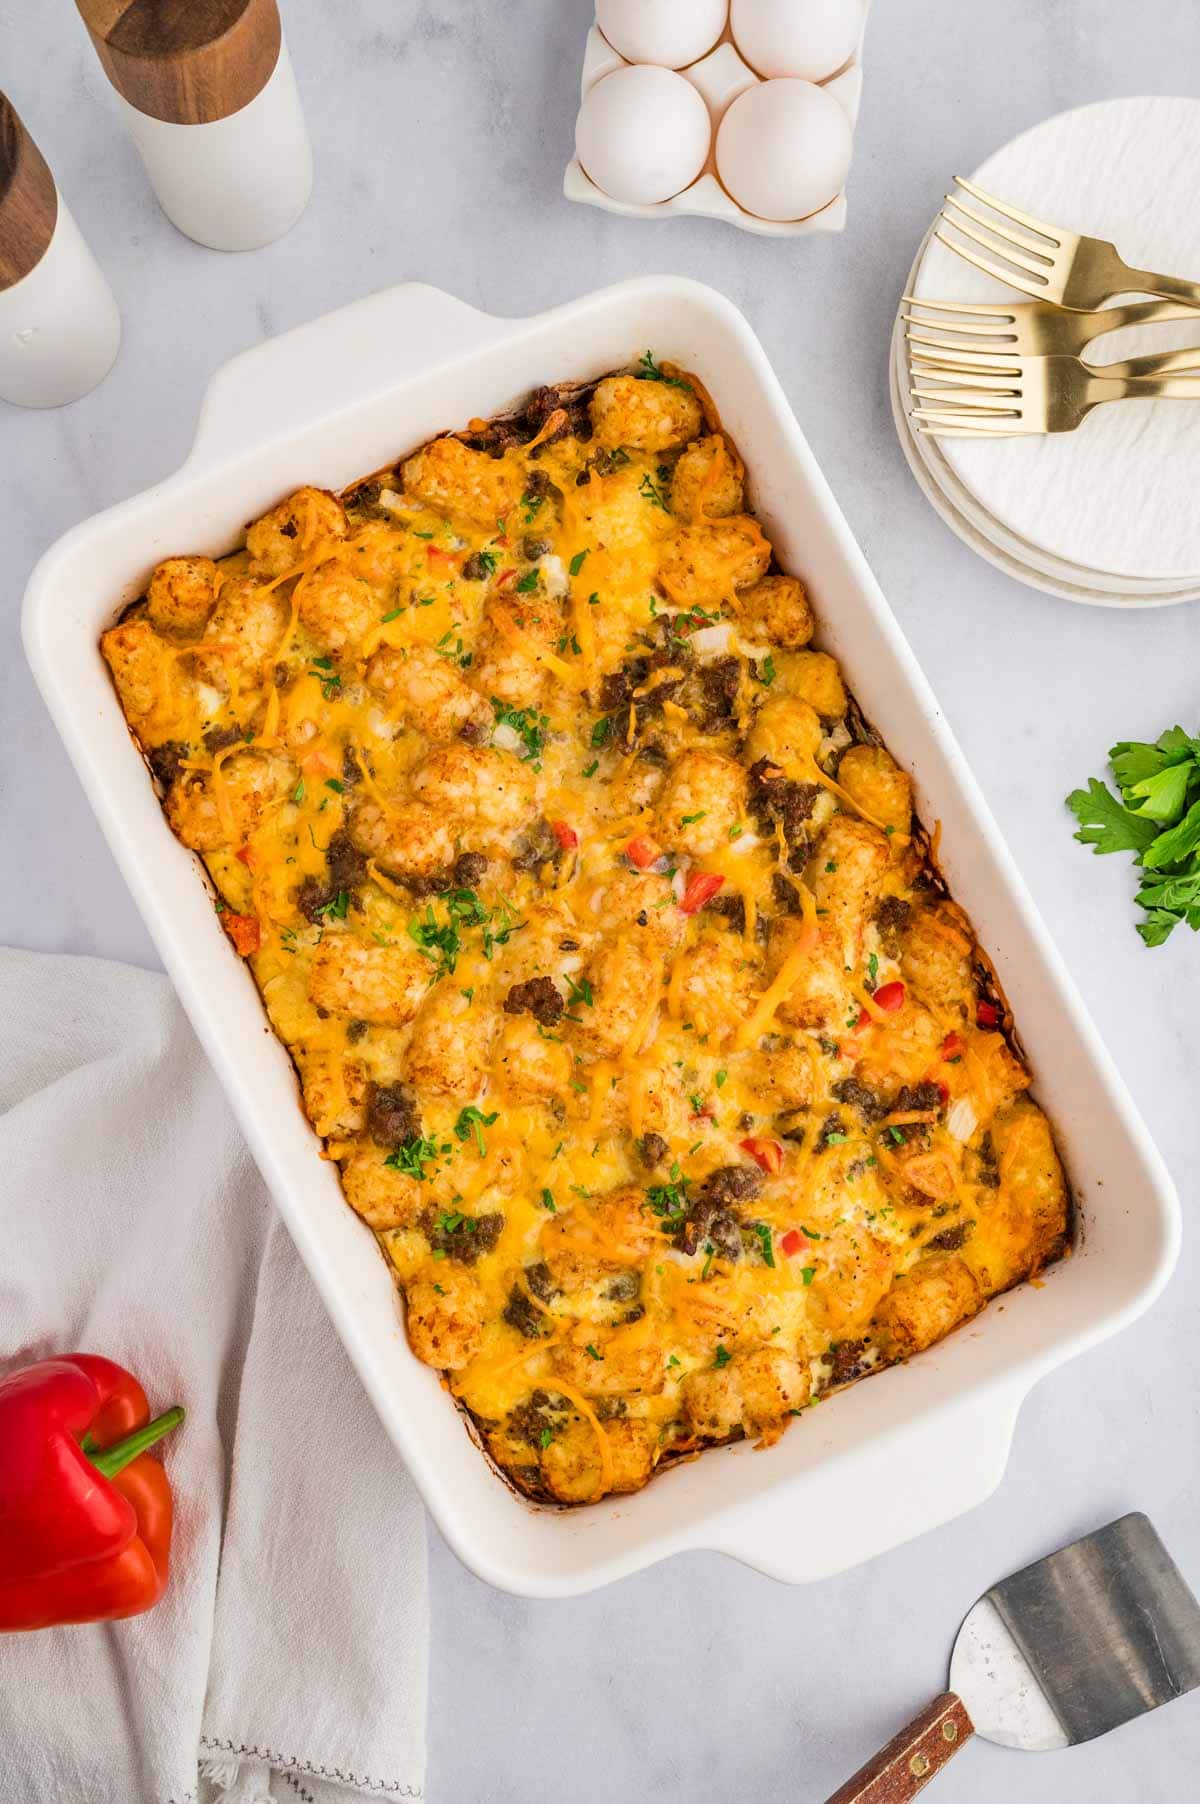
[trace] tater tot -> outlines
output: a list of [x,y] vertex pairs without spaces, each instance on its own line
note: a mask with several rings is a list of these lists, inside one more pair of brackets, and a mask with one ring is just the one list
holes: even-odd
[[749,516],[736,515],[682,528],[664,545],[659,562],[659,583],[666,594],[681,608],[702,607],[709,610],[719,607],[738,591],[745,592],[766,574],[772,551],[757,522]]
[[788,649],[795,649],[807,645],[814,631],[814,618],[805,587],[797,578],[786,575],[762,575],[761,580],[741,589],[736,601],[736,615],[750,634],[760,634],[772,643]]
[[896,835],[907,836],[911,828],[912,804],[912,786],[908,775],[900,769],[885,748],[862,744],[852,746],[844,753],[838,768],[838,780],[847,793],[877,822],[886,828],[891,827]]
[[459,1370],[467,1366],[479,1351],[485,1307],[484,1291],[468,1270],[447,1260],[437,1266],[437,1279],[420,1279],[407,1285],[405,1295],[408,1337],[414,1355],[426,1364],[442,1370]]
[[670,769],[656,808],[654,834],[659,844],[691,857],[702,858],[729,845],[732,830],[744,823],[747,803],[746,774],[743,766],[723,754],[698,750],[684,753]]
[[217,589],[217,566],[210,558],[197,556],[168,558],[158,565],[152,575],[147,592],[147,614],[156,629],[170,637],[186,640],[197,637],[203,630],[215,605]]
[[977,1279],[962,1258],[955,1254],[941,1253],[925,1256],[894,1284],[874,1315],[873,1332],[887,1358],[905,1359],[933,1344],[978,1311],[984,1301]]
[[405,492],[432,507],[479,526],[494,527],[519,500],[522,489],[521,471],[503,459],[495,459],[453,437],[435,440],[406,460],[401,469]]
[[649,381],[630,376],[614,376],[599,382],[589,407],[597,444],[607,449],[626,448],[659,453],[684,444],[702,430],[703,414],[698,398],[690,387],[659,381]]
[[671,504],[673,513],[682,521],[693,521],[702,517],[717,518],[739,513],[743,506],[744,469],[738,455],[719,434],[695,440],[686,448],[676,464],[671,483]]
[[324,490],[304,486],[250,526],[247,531],[246,546],[253,574],[260,579],[270,579],[281,575],[304,558],[319,541],[344,539],[348,531],[345,510],[337,497]]
[[301,578],[298,587],[298,610],[301,624],[322,647],[339,654],[356,648],[380,616],[374,590],[339,561],[331,559]]
[[414,947],[367,946],[348,933],[326,934],[314,951],[310,968],[309,993],[315,1005],[327,1012],[387,1026],[403,1026],[415,1016],[433,975],[429,961]]
[[795,697],[808,703],[825,721],[837,721],[847,712],[848,698],[837,661],[827,653],[805,650],[777,654],[775,687],[781,694]]
[[803,779],[809,774],[823,737],[823,730],[817,713],[807,702],[784,695],[766,701],[756,715],[746,742],[745,755],[748,765],[766,757],[789,777]]

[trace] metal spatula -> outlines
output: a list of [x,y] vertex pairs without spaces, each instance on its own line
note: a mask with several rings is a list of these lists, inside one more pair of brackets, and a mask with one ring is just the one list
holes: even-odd
[[1058,1749],[1091,1739],[1200,1685],[1200,1606],[1145,1515],[1133,1512],[998,1583],[977,1602],[960,1629],[952,1654],[949,1691],[937,1698],[825,1804],[906,1804],[974,1734],[1008,1747],[1031,1751]]

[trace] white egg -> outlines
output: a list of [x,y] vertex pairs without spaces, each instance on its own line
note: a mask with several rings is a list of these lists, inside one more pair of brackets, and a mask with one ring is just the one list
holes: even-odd
[[659,67],[643,65],[622,68],[602,78],[585,96],[576,124],[576,153],[585,172],[606,195],[631,205],[663,202],[690,185],[702,171],[711,145],[711,124],[707,105],[686,77]]
[[698,59],[713,47],[725,27],[729,0],[596,0],[597,23],[610,45],[631,62],[647,63],[678,69]]
[[836,98],[818,86],[794,78],[761,82],[735,99],[720,122],[716,142],[717,171],[729,194],[747,211],[766,220],[789,221],[805,218],[827,205],[843,188],[851,159],[852,133],[848,117]]
[[764,77],[796,77],[820,83],[841,68],[855,51],[863,31],[864,0],[732,0],[731,23],[734,40],[744,59]]

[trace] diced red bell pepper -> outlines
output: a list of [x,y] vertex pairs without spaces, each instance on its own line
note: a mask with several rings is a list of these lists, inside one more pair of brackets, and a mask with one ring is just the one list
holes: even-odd
[[244,845],[237,850],[235,855],[237,859],[249,868],[253,867],[256,861],[255,855],[252,849],[249,845]]
[[722,874],[698,872],[694,874],[688,881],[679,904],[681,911],[687,915],[694,914],[717,894],[723,887],[725,880]]
[[745,1151],[764,1172],[776,1176],[783,1168],[783,1147],[779,1142],[769,1138],[749,1137],[738,1142],[741,1150]]
[[993,1003],[986,1001],[980,1001],[977,1006],[976,1019],[977,1025],[982,1029],[994,1029],[999,1025],[1000,1017],[1000,1011]]
[[944,1060],[950,1061],[960,1059],[965,1049],[964,1043],[956,1031],[951,1031],[945,1038],[941,1047],[941,1055]]
[[574,850],[579,846],[580,840],[578,832],[566,822],[559,820],[551,823],[551,828],[558,844],[565,850]]
[[950,1092],[949,1087],[943,1080],[934,1080],[940,1095],[942,1106],[944,1107],[948,1105],[950,1098]]
[[877,1007],[887,1013],[898,1012],[904,1005],[906,998],[906,985],[898,980],[883,985],[874,991],[872,999]]
[[437,561],[455,565],[458,561],[457,555],[432,544],[426,544],[426,553],[428,561]]
[[780,1245],[785,1255],[791,1257],[807,1252],[811,1244],[807,1237],[797,1229],[790,1229],[781,1237]]
[[625,849],[626,855],[636,868],[645,870],[655,863],[661,855],[661,849],[645,836],[637,836],[629,841]]
[[172,1522],[172,1494],[162,1464],[146,1451],[184,1417],[177,1407],[150,1422],[146,1395],[135,1377],[108,1359],[83,1353],[45,1360],[0,1380],[0,1583],[0,1632],[126,1618],[154,1605],[166,1586]]
[[496,584],[497,588],[504,588],[508,586],[516,576],[517,572],[515,566],[501,571],[496,580]]
[[256,916],[226,911],[220,916],[226,932],[239,955],[245,957],[259,950],[261,945],[261,924]]

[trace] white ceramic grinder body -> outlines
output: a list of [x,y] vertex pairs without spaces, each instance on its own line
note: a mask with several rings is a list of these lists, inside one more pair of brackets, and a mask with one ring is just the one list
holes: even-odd
[[113,24],[107,0],[78,0],[79,8],[116,95],[119,108],[164,213],[180,231],[202,245],[227,252],[258,249],[286,233],[305,209],[312,187],[311,147],[275,0],[201,0],[193,12],[164,9],[125,14]]
[[117,305],[106,280],[58,190],[47,164],[9,102],[0,94],[0,399],[25,407],[48,408],[70,403],[91,391],[111,369],[119,349],[121,330]]

